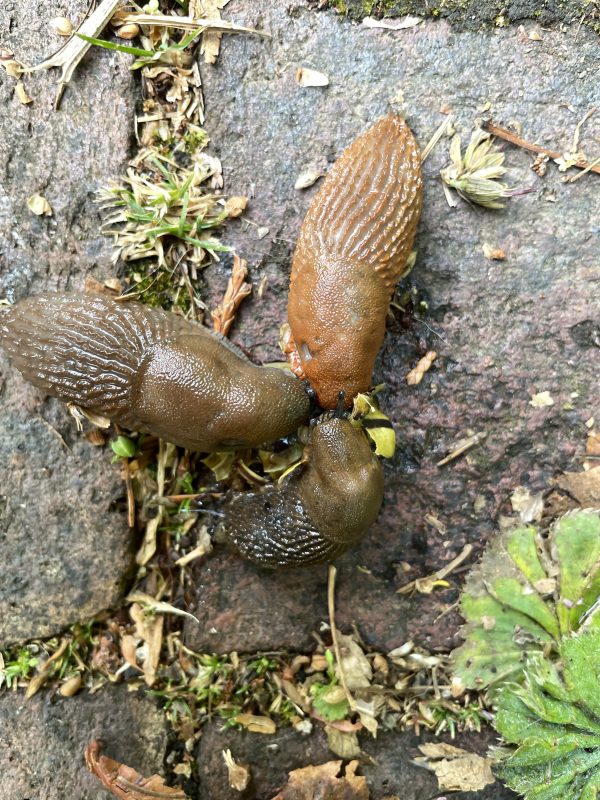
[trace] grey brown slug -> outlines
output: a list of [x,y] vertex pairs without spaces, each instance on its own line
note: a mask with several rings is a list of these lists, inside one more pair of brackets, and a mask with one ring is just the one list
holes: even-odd
[[241,494],[233,498],[224,508],[225,516],[219,527],[219,535],[227,540],[247,559],[266,567],[309,565],[326,561],[337,557],[356,543],[377,517],[383,498],[383,469],[378,459],[372,452],[364,431],[344,418],[322,418],[312,429],[305,453],[306,463],[293,472],[283,485],[270,485],[261,491]]
[[47,294],[25,299],[0,314],[0,343],[25,378],[51,395],[103,415],[133,430],[152,433],[182,447],[207,452],[230,448],[252,447],[292,433],[309,415],[310,401],[301,382],[278,369],[257,367],[225,339],[177,316],[133,302],[121,303],[96,295]]
[[340,390],[344,393],[347,408],[355,395],[368,390],[376,356],[384,338],[385,320],[394,286],[403,271],[413,243],[422,203],[421,159],[418,147],[405,121],[395,114],[379,120],[342,152],[313,200],[303,223],[294,253],[288,303],[288,319],[291,333],[286,347],[293,370],[299,377],[308,379],[322,408],[335,408]]

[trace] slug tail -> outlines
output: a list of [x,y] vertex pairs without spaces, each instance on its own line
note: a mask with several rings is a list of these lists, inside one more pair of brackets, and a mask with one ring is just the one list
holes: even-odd
[[131,417],[132,399],[138,373],[146,353],[157,336],[164,338],[170,322],[161,315],[150,318],[143,308],[123,305],[97,295],[51,294],[24,299],[0,315],[0,343],[24,378],[53,396],[105,415],[126,425]]
[[295,269],[302,269],[301,254],[363,264],[379,273],[390,291],[401,275],[412,246],[421,209],[422,184],[420,151],[406,121],[396,115],[388,115],[377,122],[345,149],[332,168],[309,210],[302,229],[297,250],[298,257]]
[[261,566],[272,568],[279,567],[298,567],[327,562],[336,558],[348,549],[350,544],[329,541],[318,531],[307,515],[296,487],[293,481],[286,486],[270,486],[259,492],[242,494],[233,498],[224,508],[224,519],[219,525],[218,532],[241,556]]

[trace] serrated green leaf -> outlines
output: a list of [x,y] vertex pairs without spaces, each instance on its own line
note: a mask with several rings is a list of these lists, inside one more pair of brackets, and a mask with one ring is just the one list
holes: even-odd
[[498,600],[507,606],[531,618],[547,631],[553,638],[558,639],[560,635],[558,620],[552,611],[536,591],[530,586],[524,585],[516,579],[498,577],[490,589]]
[[564,516],[557,522],[553,531],[554,552],[561,569],[560,593],[562,601],[556,606],[563,633],[576,630],[582,613],[583,597],[592,582],[597,586],[600,581],[599,569],[600,563],[600,515],[593,511],[581,511]]
[[501,759],[497,772],[510,788],[523,794],[526,800],[549,800],[558,796],[563,800],[596,800],[600,784],[600,631],[584,629],[580,634],[562,639],[559,646],[560,659],[556,665],[548,665],[539,653],[529,659],[524,669],[523,684],[506,684],[497,695],[497,709],[494,725],[508,743],[519,745],[511,751],[500,750]]
[[507,535],[506,544],[506,550],[517,567],[532,585],[548,577],[540,561],[537,549],[536,538],[537,533],[535,528],[531,526],[520,527],[512,531]]
[[[467,688],[481,688],[498,685],[507,679],[519,680],[525,660],[537,651],[552,659],[556,657],[557,647],[562,635],[576,628],[584,619],[586,628],[600,629],[600,613],[585,618],[586,612],[600,604],[600,512],[587,510],[570,513],[555,523],[547,537],[542,537],[533,526],[520,527],[503,533],[490,543],[481,561],[469,574],[461,600],[461,611],[467,622],[462,631],[466,643],[452,653],[455,674]],[[540,687],[561,701],[561,684],[549,672],[544,679],[549,681],[547,688],[540,678]]]

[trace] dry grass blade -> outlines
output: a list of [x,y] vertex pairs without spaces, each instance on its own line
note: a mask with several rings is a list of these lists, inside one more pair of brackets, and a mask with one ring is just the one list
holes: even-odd
[[[31,72],[54,67],[62,68],[62,73],[55,101],[55,109],[59,103],[66,86],[70,81],[78,65],[90,47],[91,43],[73,36],[52,56],[40,63],[24,71]],[[90,16],[86,18],[77,31],[91,38],[97,37],[99,33],[103,30],[123,0],[103,0]]]
[[246,261],[234,254],[232,274],[228,282],[227,288],[223,300],[219,305],[211,314],[213,321],[213,327],[214,331],[223,335],[227,336],[235,319],[237,310],[244,298],[248,296],[252,290],[252,285],[244,281],[248,273]]
[[199,18],[180,16],[173,16],[161,14],[130,13],[122,16],[123,24],[133,23],[141,25],[175,28],[191,31],[197,31],[199,35],[205,31],[213,31],[223,33],[244,33],[257,35],[266,38],[271,38],[270,34],[254,29],[241,26],[221,19]]

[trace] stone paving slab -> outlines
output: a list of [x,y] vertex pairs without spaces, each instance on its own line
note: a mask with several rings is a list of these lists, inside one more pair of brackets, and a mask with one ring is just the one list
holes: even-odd
[[[534,189],[495,212],[461,204],[454,210],[448,207],[437,175],[448,159],[446,142],[426,161],[424,210],[417,238],[418,262],[409,280],[428,307],[423,322],[396,315],[390,322],[373,381],[387,383],[381,405],[395,423],[399,442],[395,458],[385,463],[386,486],[384,510],[361,545],[340,561],[338,612],[345,625],[354,620],[366,642],[386,648],[411,635],[427,647],[447,649],[455,640],[458,616],[438,614],[457,599],[455,591],[400,600],[395,590],[404,582],[442,567],[470,541],[477,553],[495,531],[497,515],[510,513],[509,494],[520,484],[535,492],[547,490],[554,475],[565,469],[578,469],[588,418],[600,417],[595,377],[600,371],[600,351],[592,336],[600,316],[599,261],[600,184],[596,175],[568,185],[552,164],[543,179],[530,170],[532,155],[506,145],[508,185]],[[576,124],[596,102],[597,40],[588,30],[541,31],[542,41],[530,41],[512,27],[486,33],[458,32],[443,22],[427,22],[400,32],[369,30],[294,2],[269,3],[232,1],[227,8],[232,19],[271,32],[271,41],[248,37],[225,40],[217,67],[203,69],[209,132],[223,164],[228,192],[249,195],[248,222],[233,222],[226,237],[249,262],[255,284],[268,281],[261,300],[256,296],[243,306],[232,339],[263,360],[277,359],[278,326],[285,320],[290,254],[315,187],[303,192],[293,189],[297,174],[315,163],[329,162],[396,99],[423,146],[450,108],[465,142],[486,102],[498,123],[519,122],[524,137],[560,150],[569,148]],[[193,646],[223,649],[258,642],[267,649],[307,643],[325,615],[324,569],[272,576],[217,552],[213,559],[198,569],[196,610],[204,627],[186,626]],[[477,431],[488,438],[466,456],[443,468],[436,466],[460,438]],[[438,351],[438,359],[419,387],[406,387],[405,375],[428,348]],[[300,88],[294,74],[301,64],[327,73],[328,88]],[[597,114],[582,128],[581,146],[594,158],[600,122]],[[228,263],[205,274],[213,292],[225,283]],[[484,243],[505,249],[506,261],[491,262],[482,255]],[[534,409],[531,395],[549,390],[555,405]],[[257,227],[268,227],[269,235],[259,240]],[[413,567],[404,575],[401,561]]]
[[[74,423],[62,406],[24,383],[1,352],[0,357],[0,648],[10,642],[51,635],[76,620],[89,618],[102,609],[118,605],[131,567],[134,545],[124,519],[122,482],[107,453],[93,447],[77,434]],[[15,300],[27,295],[60,289],[80,291],[87,274],[99,279],[115,274],[110,259],[111,243],[99,234],[100,217],[92,196],[101,182],[121,174],[129,156],[133,115],[134,81],[125,56],[96,51],[87,55],[65,93],[59,111],[53,109],[59,71],[42,72],[23,80],[34,102],[23,106],[15,95],[15,81],[0,70],[0,245],[0,297]],[[62,40],[50,31],[49,20],[60,13],[80,20],[88,7],[86,0],[40,3],[8,1],[0,6],[0,40],[23,61],[35,64],[59,48]],[[53,207],[53,216],[35,217],[26,206],[28,196],[42,193]]]
[[5,693],[0,698],[0,795],[3,800],[111,800],[114,796],[103,788],[96,778],[88,773],[83,756],[85,746],[94,738],[103,741],[105,754],[126,763],[146,775],[162,772],[167,742],[165,719],[152,699],[128,692],[124,687],[111,687],[93,695],[81,695],[68,699],[43,694],[26,701],[21,694]]

